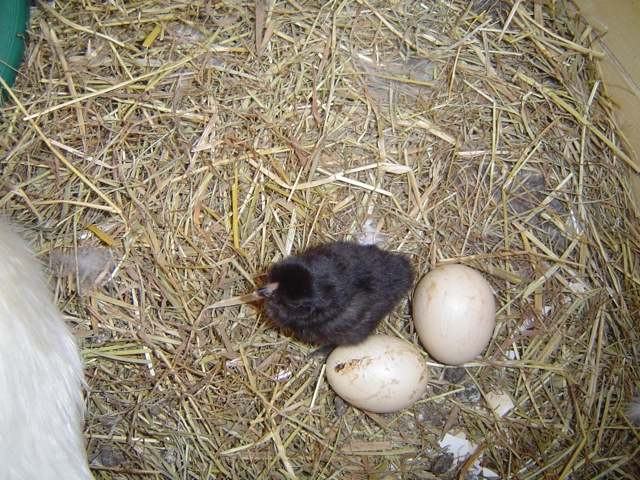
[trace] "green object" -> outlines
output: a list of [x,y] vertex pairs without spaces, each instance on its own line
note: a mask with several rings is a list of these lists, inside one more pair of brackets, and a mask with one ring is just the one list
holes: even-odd
[[[18,69],[23,59],[27,37],[26,32],[29,20],[30,6],[30,0],[0,0],[0,76],[6,82],[8,86],[12,86],[15,80]],[[4,89],[0,84],[0,105],[6,96]]]

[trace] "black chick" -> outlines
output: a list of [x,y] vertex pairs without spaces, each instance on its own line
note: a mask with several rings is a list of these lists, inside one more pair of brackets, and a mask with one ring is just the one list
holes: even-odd
[[265,298],[267,314],[276,325],[292,331],[297,338],[308,343],[331,346],[355,344],[360,342],[372,333],[384,316],[390,313],[406,292],[412,287],[415,272],[406,256],[382,250],[375,246],[344,242],[318,245],[296,256],[289,257],[274,264],[268,273],[268,283],[259,289],[257,293]]

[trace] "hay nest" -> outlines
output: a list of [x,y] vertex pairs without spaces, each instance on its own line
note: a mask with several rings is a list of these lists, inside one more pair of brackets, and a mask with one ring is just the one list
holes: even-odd
[[[96,478],[423,478],[471,476],[475,459],[502,478],[631,478],[638,470],[639,429],[624,414],[625,405],[640,388],[638,327],[640,234],[627,183],[629,159],[621,149],[608,98],[596,72],[591,32],[563,2],[455,1],[439,2],[358,0],[350,2],[237,2],[57,0],[34,8],[27,60],[2,114],[0,206],[5,214],[32,228],[34,243],[53,268],[56,297],[81,344],[88,384],[86,438]],[[357,237],[367,224],[384,236],[386,247],[409,254],[420,276],[441,262],[461,262],[481,270],[496,292],[499,311],[494,337],[483,358],[458,369],[433,363],[429,391],[415,406],[395,414],[374,415],[342,404],[325,381],[321,362],[306,361],[310,349],[269,326],[258,306],[227,300],[255,289],[270,263],[318,242]],[[466,463],[455,463],[437,444],[445,433],[462,432],[480,448]],[[419,347],[406,301],[380,327],[380,331],[405,338]],[[491,393],[506,393],[516,406],[501,417],[487,406]]]

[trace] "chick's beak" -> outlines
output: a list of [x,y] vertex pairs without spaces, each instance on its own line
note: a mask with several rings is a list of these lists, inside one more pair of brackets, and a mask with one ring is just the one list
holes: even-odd
[[267,298],[271,297],[271,296],[278,286],[278,282],[273,282],[263,286],[257,290],[257,294],[262,297]]

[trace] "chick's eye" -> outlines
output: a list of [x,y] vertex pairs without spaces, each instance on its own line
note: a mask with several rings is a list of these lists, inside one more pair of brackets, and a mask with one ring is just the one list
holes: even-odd
[[287,284],[282,286],[279,290],[280,298],[290,304],[293,302],[301,302],[309,299],[312,295],[311,289],[303,285]]
[[281,302],[287,306],[287,307],[299,309],[303,308],[307,302],[305,299],[295,298],[284,298],[286,299],[281,299]]
[[320,289],[323,295],[328,297],[333,296],[336,291],[336,286],[332,284],[328,283],[323,283],[320,287]]

